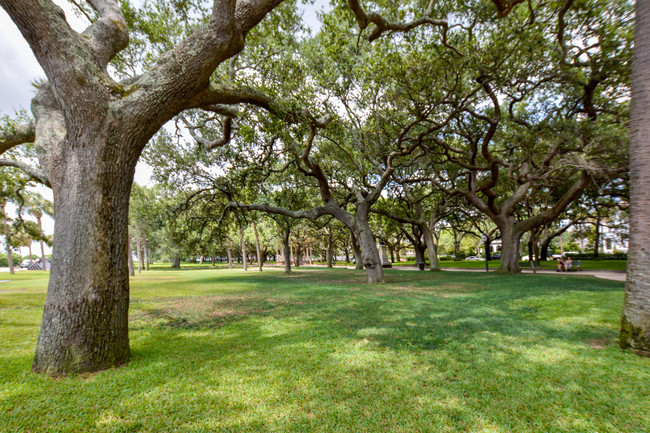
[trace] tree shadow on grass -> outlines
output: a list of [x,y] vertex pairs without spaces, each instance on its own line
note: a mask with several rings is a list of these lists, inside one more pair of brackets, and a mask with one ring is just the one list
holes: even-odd
[[[599,325],[598,315],[611,315],[616,309],[597,302],[621,295],[622,286],[587,280],[564,285],[542,278],[514,280],[490,275],[476,279],[474,275],[425,275],[403,270],[404,275],[388,272],[386,285],[369,286],[357,283],[358,275],[341,272],[308,273],[287,278],[281,274],[253,277],[251,294],[222,294],[141,301],[132,315],[135,325],[131,334],[133,359],[129,366],[87,377],[48,381],[28,374],[27,385],[0,399],[8,427],[45,431],[44,424],[52,431],[296,431],[531,431],[645,431],[643,420],[649,410],[638,397],[649,395],[643,361],[613,349],[595,350],[584,345],[586,337],[612,334],[612,326]],[[577,304],[570,313],[591,311],[579,330],[566,320],[566,307]],[[560,300],[562,308],[552,308]]]

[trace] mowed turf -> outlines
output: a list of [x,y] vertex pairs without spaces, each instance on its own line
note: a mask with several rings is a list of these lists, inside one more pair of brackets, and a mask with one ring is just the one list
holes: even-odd
[[615,345],[623,295],[623,284],[584,276],[546,275],[502,275],[458,272],[438,273],[388,270],[384,285],[365,285],[363,271],[302,268],[288,276],[276,270],[242,272],[219,269],[149,271],[133,278],[130,315],[132,363],[101,373],[53,379],[29,372],[45,297],[47,272],[24,272],[0,277],[13,281],[0,283],[0,432],[552,432],[650,432],[650,359],[623,352]]

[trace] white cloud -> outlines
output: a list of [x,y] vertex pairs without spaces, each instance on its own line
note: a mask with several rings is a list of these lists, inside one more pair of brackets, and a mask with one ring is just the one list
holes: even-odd
[[[38,79],[44,78],[45,74],[33,54],[29,46],[16,26],[4,10],[0,8],[0,57],[2,61],[0,63],[0,112],[8,114],[20,108],[29,110],[31,100],[34,95],[34,90],[31,83]],[[76,30],[80,32],[87,24],[75,15],[65,0],[54,0],[57,4],[63,8],[69,23]]]

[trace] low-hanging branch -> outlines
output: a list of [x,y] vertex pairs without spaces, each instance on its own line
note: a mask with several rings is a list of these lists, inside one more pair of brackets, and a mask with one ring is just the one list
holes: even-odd
[[21,170],[36,181],[45,185],[51,187],[48,176],[44,171],[34,167],[24,162],[15,160],[7,159],[0,159],[0,167],[13,167],[17,168]]

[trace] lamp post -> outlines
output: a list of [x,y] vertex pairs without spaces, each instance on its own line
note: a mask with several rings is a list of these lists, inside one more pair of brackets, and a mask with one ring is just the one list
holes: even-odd
[[487,239],[488,239],[486,235],[482,235],[481,238],[482,241],[484,245],[485,264],[486,268],[486,272],[489,272],[488,264],[488,260],[487,247],[488,249]]

